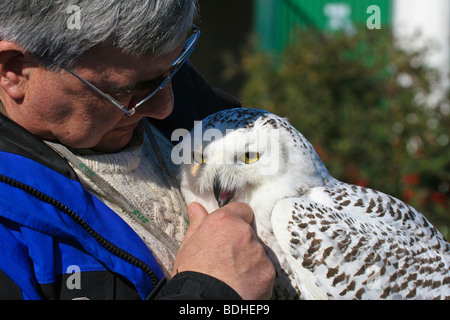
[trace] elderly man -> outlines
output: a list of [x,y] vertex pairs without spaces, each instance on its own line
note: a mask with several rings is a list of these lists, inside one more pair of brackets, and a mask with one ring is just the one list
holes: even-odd
[[194,121],[220,109],[240,105],[234,98],[210,86],[186,61],[198,40],[200,31],[194,24],[195,0],[74,1],[30,0],[3,0],[0,7],[0,298],[13,299],[253,299],[270,298],[274,269],[250,226],[253,213],[244,203],[233,203],[209,214],[197,202],[186,207],[174,182],[176,173],[170,161],[170,132],[179,127],[190,128]]

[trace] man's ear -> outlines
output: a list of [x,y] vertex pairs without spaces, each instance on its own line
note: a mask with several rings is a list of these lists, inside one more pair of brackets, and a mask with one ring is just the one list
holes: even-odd
[[21,47],[14,43],[7,41],[0,41],[0,87],[7,99],[8,97],[16,102],[20,102],[24,98],[25,94],[26,83],[29,73],[28,67],[31,56]]

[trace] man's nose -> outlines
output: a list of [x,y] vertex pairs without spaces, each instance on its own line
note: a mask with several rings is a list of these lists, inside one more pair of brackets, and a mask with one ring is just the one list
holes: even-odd
[[[169,81],[164,87],[157,92],[151,98],[136,109],[136,115],[143,117],[149,117],[157,119],[163,119],[170,115],[173,110],[174,102],[174,98],[173,94],[171,81]],[[136,96],[131,99],[129,106],[133,106],[145,97],[140,96]]]

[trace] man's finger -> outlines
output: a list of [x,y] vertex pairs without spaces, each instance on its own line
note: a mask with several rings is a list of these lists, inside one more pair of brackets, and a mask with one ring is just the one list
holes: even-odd
[[253,210],[246,203],[240,202],[232,202],[217,210],[226,209],[231,213],[234,214],[242,219],[249,224],[251,224],[253,220],[254,216]]
[[189,205],[188,209],[189,221],[189,226],[186,233],[185,238],[185,240],[188,239],[206,217],[208,213],[204,207],[200,204],[196,202],[194,202]]

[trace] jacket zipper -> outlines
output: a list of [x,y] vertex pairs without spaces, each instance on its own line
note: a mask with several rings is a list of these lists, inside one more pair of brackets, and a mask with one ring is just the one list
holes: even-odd
[[0,174],[0,181],[11,186],[24,191],[41,201],[48,204],[52,205],[60,211],[67,215],[83,228],[86,231],[102,246],[114,255],[140,269],[144,271],[150,278],[154,287],[156,287],[159,282],[158,278],[148,265],[139,259],[111,243],[95,231],[80,217],[73,211],[65,205],[53,198],[28,185]]

